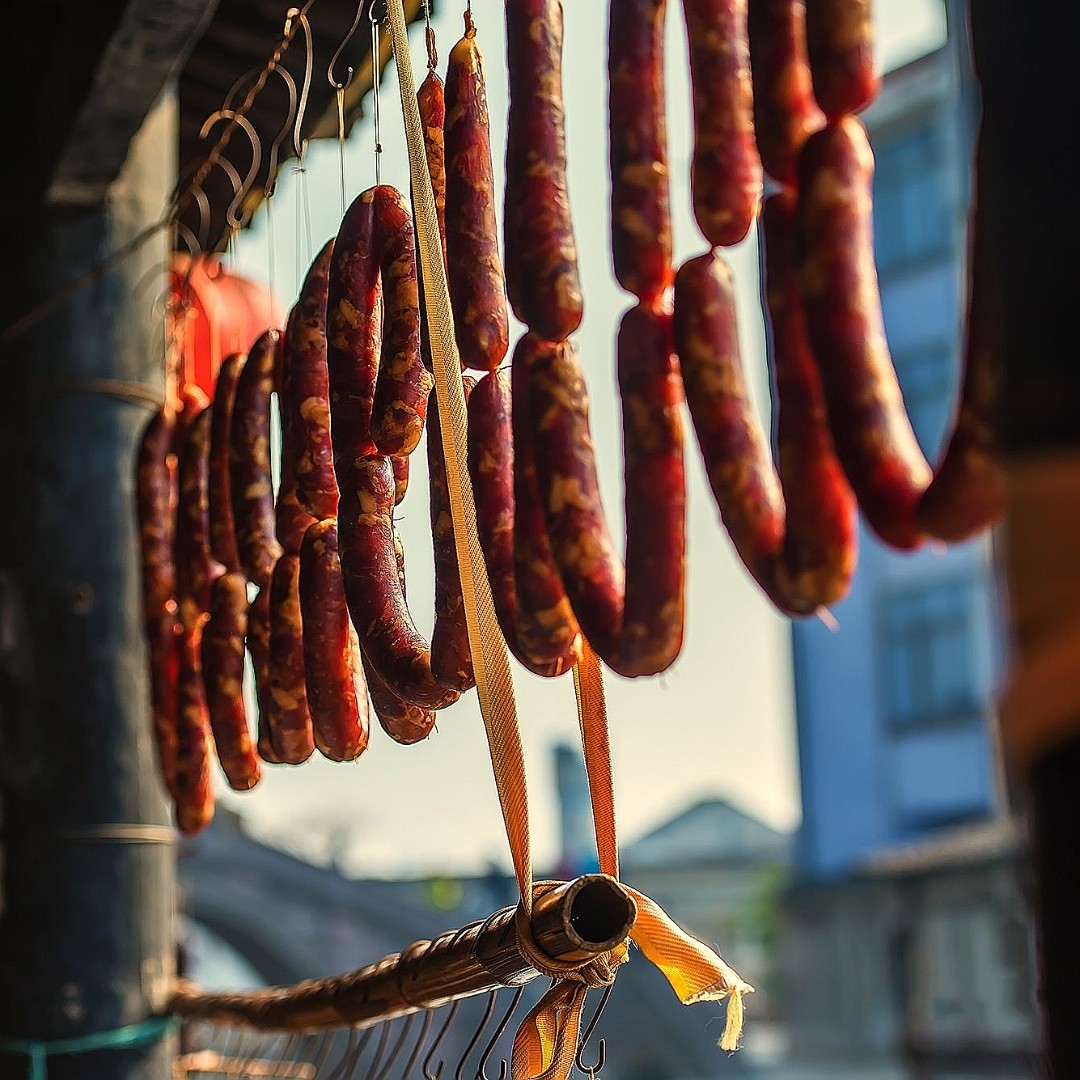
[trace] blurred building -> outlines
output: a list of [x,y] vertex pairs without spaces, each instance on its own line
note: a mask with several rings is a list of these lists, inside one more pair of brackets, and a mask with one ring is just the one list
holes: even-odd
[[[797,1054],[945,1060],[980,1070],[970,1075],[1029,1075],[991,1070],[1015,1068],[1034,1041],[1030,945],[1017,875],[1016,845],[997,771],[991,711],[1002,659],[1001,622],[988,541],[897,555],[861,530],[859,570],[850,596],[834,609],[839,633],[811,619],[793,624],[793,655],[803,817],[796,852],[797,881],[787,900],[785,995]],[[962,5],[950,3],[948,44],[886,76],[880,97],[864,114],[876,155],[874,198],[876,250],[886,327],[908,414],[929,461],[938,460],[957,392],[965,275],[965,233],[976,113]]]

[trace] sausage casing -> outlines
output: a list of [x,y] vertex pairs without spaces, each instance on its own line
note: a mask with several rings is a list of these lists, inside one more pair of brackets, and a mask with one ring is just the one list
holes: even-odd
[[734,278],[726,261],[717,252],[709,252],[688,261],[677,271],[674,295],[675,339],[689,410],[717,506],[726,529],[744,565],[769,595],[774,595],[774,572],[784,535],[784,503],[765,436],[749,398],[741,363],[736,318]]
[[230,436],[230,481],[232,502],[241,567],[249,579],[261,587],[267,585],[280,550],[275,534],[275,518],[270,456],[270,403],[273,390],[280,333],[276,330],[269,330],[261,336],[251,348],[238,380]]
[[161,775],[167,791],[174,795],[177,746],[178,683],[181,642],[177,615],[174,546],[176,515],[176,461],[173,451],[176,425],[170,413],[162,409],[154,414],[144,431],[138,447],[136,467],[136,491],[142,577],[143,613],[148,652],[152,723]]
[[622,287],[644,301],[655,301],[670,287],[673,277],[671,262],[672,245],[666,127],[664,111],[663,44],[666,0],[612,0],[609,10],[608,59],[612,253],[615,275]]
[[698,227],[711,245],[730,246],[745,238],[756,216],[762,192],[762,170],[754,134],[752,92],[746,28],[746,0],[682,0],[689,44],[694,118],[694,145],[691,172],[693,208]]
[[[567,342],[547,342],[530,333],[519,342],[513,360],[515,471],[519,473],[523,447],[531,444],[541,506],[554,561],[576,620],[588,641],[602,658],[615,655],[620,635],[624,592],[624,567],[616,554],[605,519],[598,484],[588,416],[588,394],[574,344]],[[538,605],[526,605],[527,561],[517,559],[519,606],[569,636],[574,625],[566,622],[557,605],[550,616]],[[516,534],[524,523],[521,509],[526,500],[518,499],[515,511]]]
[[201,666],[200,647],[201,629],[191,630],[184,629],[180,659],[177,762],[175,786],[175,815],[178,829],[186,835],[194,835],[206,827],[214,816],[215,803],[211,785],[210,738],[209,719]]
[[873,255],[871,188],[874,158],[861,122],[850,117],[814,133],[800,154],[798,201],[802,281],[809,338],[820,369],[835,448],[869,525],[888,544],[901,550],[916,548],[924,538],[916,519],[916,504],[932,478],[907,417],[885,335]]
[[509,334],[505,285],[497,236],[496,209],[483,58],[475,39],[476,31],[467,12],[465,36],[453,47],[448,60],[445,121],[446,187],[445,250],[455,335],[462,366],[483,371],[496,369],[507,353]]
[[806,0],[806,34],[814,94],[820,107],[831,121],[857,112],[872,101],[880,83],[874,68],[871,0]]
[[837,457],[830,431],[820,376],[807,337],[802,292],[798,270],[796,205],[793,193],[784,192],[767,199],[763,211],[765,297],[771,331],[770,350],[776,395],[778,468],[785,505],[785,537],[776,577],[777,601],[786,611],[806,615],[842,599],[849,589],[857,558],[857,507],[853,493]]
[[824,118],[814,98],[806,50],[805,0],[748,0],[748,32],[753,93],[755,135],[764,171],[780,183],[789,185],[795,182],[797,156],[809,136],[824,124]]
[[561,0],[519,0],[506,5],[507,54],[510,94],[507,137],[504,218],[505,263],[507,294],[515,315],[542,338],[562,341],[581,324],[583,302],[567,185],[562,72],[563,11]]
[[368,664],[404,701],[427,708],[441,708],[457,699],[457,693],[440,685],[431,671],[430,648],[412,622],[395,567],[393,513],[395,487],[392,467],[388,457],[378,456],[360,459],[352,465],[350,487],[342,486],[339,525],[340,554],[347,604]]
[[209,456],[212,409],[207,407],[191,420],[179,454],[177,521],[175,545],[176,555],[176,590],[180,622],[189,632],[200,628],[209,609],[211,584],[222,569],[211,553],[209,523]]
[[268,715],[266,719],[274,749],[283,763],[300,764],[314,753],[312,725],[307,699],[299,588],[300,560],[298,554],[286,553],[280,557],[274,569],[270,587],[270,627],[268,651],[268,688],[265,698]]
[[[429,475],[429,501],[435,572],[435,619],[431,642],[431,669],[438,682],[459,691],[465,691],[475,684],[451,509],[450,494],[442,443],[437,403],[434,390],[428,410],[427,448]],[[467,401],[473,386],[473,380],[466,377],[463,384]]]
[[260,765],[252,744],[243,697],[244,660],[248,613],[247,582],[241,573],[229,571],[220,576],[213,582],[209,618],[203,630],[201,649],[203,674],[210,726],[219,762],[229,784],[234,790],[243,791],[254,787],[260,777]]
[[[420,361],[418,289],[411,209],[401,193],[386,184],[362,191],[346,212],[335,243],[328,286],[327,326],[331,413],[339,489],[346,486],[339,469],[343,457],[361,458],[373,453],[408,454],[416,447],[422,433],[427,399],[433,380]],[[380,342],[377,313],[380,294],[384,300]]]
[[354,760],[367,748],[369,734],[369,704],[356,635],[350,621],[344,593],[339,557],[336,520],[329,519],[311,524],[305,536],[300,554],[300,601],[303,632],[303,655],[308,707],[310,712],[315,745],[326,758],[338,761]]
[[671,309],[664,304],[655,306],[641,305],[629,310],[621,321],[617,342],[619,386],[622,410],[625,469],[625,524],[626,536],[625,595],[618,647],[609,662],[618,673],[630,677],[653,675],[669,668],[682,648],[685,617],[686,542],[686,495],[682,421],[683,387],[674,348]]
[[237,385],[247,355],[243,353],[234,353],[224,359],[218,372],[212,407],[209,458],[209,524],[212,555],[230,572],[240,568],[231,490],[230,465],[230,435]]
[[[289,372],[292,388],[288,404],[288,420],[293,432],[292,455],[297,501],[306,513],[319,520],[335,517],[337,512],[338,491],[334,472],[330,425],[329,382],[327,367],[326,314],[329,271],[334,243],[332,239],[325,245],[308,270],[287,332],[293,360]],[[284,423],[286,404],[283,400],[282,413]]]

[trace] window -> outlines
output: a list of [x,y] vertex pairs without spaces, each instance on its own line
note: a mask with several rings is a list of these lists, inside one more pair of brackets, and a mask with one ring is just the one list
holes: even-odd
[[980,715],[974,660],[974,597],[972,584],[967,580],[948,583],[937,582],[888,598],[883,611],[883,663],[886,714],[893,728],[906,729],[970,721]]
[[903,135],[887,138],[875,147],[874,207],[877,260],[881,273],[893,271],[947,251],[952,241],[947,203],[946,177],[939,135],[932,127],[923,127]]
[[936,457],[950,417],[953,371],[949,346],[944,343],[898,353],[893,357],[907,412],[923,452],[932,459]]

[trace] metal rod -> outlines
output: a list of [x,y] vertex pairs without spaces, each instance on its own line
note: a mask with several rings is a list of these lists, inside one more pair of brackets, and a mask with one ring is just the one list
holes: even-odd
[[[182,985],[173,996],[172,1007],[178,1015],[264,1030],[310,1031],[349,1025],[364,1029],[379,1022],[506,986],[520,986],[540,974],[522,952],[515,926],[516,907],[499,910],[481,923],[446,932],[430,941],[419,941],[377,963],[352,972],[291,987],[241,993],[204,993],[194,986]],[[637,915],[633,899],[613,877],[592,873],[560,885],[536,898],[530,927],[535,945],[555,963],[582,965],[626,941]]]

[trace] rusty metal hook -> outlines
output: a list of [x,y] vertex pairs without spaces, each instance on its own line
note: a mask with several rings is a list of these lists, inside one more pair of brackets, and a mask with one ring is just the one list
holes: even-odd
[[[509,1007],[488,1044],[481,1055],[477,1072],[477,1080],[491,1080],[486,1074],[486,1068],[498,1042],[507,1030],[525,989],[523,984],[516,991]],[[501,1061],[498,1080],[506,1080],[508,1069],[508,1063],[505,1058]]]
[[223,119],[240,127],[248,137],[252,150],[252,161],[246,177],[241,182],[235,169],[226,158],[220,157],[217,162],[229,176],[234,188],[234,197],[226,212],[226,221],[230,229],[237,230],[244,224],[237,215],[237,211],[247,194],[253,186],[260,168],[262,159],[262,148],[260,138],[252,125],[245,116],[231,109],[220,109],[206,118],[200,131],[199,139],[206,139],[215,125]]
[[445,1066],[445,1060],[440,1061],[435,1071],[430,1071],[432,1061],[438,1048],[443,1041],[460,1007],[460,998],[451,1003],[449,1012],[432,1045],[422,1065],[422,1070],[425,1080],[440,1080]]
[[479,1043],[486,1028],[494,1012],[499,993],[497,989],[491,991],[488,996],[488,1002],[479,1024],[475,1030],[464,1051],[456,1067],[454,1080],[464,1080],[464,1069],[467,1059]]
[[575,1066],[579,1071],[588,1075],[591,1080],[597,1076],[603,1069],[606,1063],[606,1042],[605,1038],[600,1038],[597,1047],[597,1061],[591,1065],[584,1064],[583,1054],[607,1005],[614,983],[610,983],[604,989],[598,1006],[585,1030],[575,1056]]

